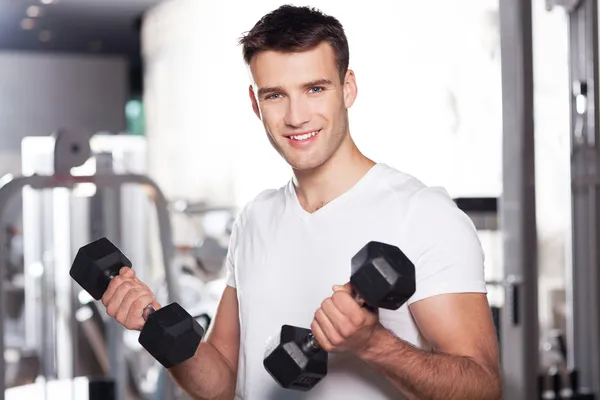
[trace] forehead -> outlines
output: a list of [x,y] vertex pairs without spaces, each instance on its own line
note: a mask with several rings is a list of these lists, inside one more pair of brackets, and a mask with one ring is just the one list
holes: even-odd
[[281,86],[298,84],[317,79],[329,79],[334,82],[338,80],[336,77],[338,73],[333,48],[327,43],[322,43],[312,49],[300,52],[292,52],[266,51],[258,53],[253,59],[250,64],[250,68],[254,81],[258,87],[273,86]]

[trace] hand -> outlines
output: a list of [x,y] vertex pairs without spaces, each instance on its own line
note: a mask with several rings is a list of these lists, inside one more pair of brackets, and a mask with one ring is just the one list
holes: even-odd
[[157,311],[160,307],[150,289],[135,276],[135,271],[128,267],[122,267],[117,275],[111,281],[101,300],[107,311],[108,315],[114,318],[127,329],[141,331],[145,322],[143,318],[143,311],[150,303]]
[[349,352],[358,354],[368,346],[371,338],[380,325],[377,310],[373,312],[363,307],[354,299],[351,287],[348,282],[345,286],[333,286],[334,294],[322,302],[321,306],[316,312],[311,327],[313,334],[319,343],[322,349],[328,352]]

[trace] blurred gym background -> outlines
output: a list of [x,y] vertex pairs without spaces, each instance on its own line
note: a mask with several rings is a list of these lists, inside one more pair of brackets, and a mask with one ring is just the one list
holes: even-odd
[[[224,264],[231,224],[241,207],[263,189],[281,186],[290,176],[289,168],[271,147],[246,98],[249,77],[236,40],[264,14],[281,5],[282,1],[114,0],[0,0],[0,271],[2,278],[0,325],[4,363],[0,363],[0,399],[84,399],[89,398],[146,399],[186,398],[169,384],[161,367],[137,344],[137,334],[121,330],[72,280],[67,272],[78,247],[98,237],[109,236],[131,259],[138,274],[165,302],[177,300],[207,328],[224,285]],[[368,3],[318,0],[293,4],[313,5],[341,19],[350,41],[350,66],[356,73],[360,95],[350,112],[351,130],[360,148],[371,157],[414,175],[430,185],[443,185],[475,222],[486,253],[486,278],[501,345],[507,399],[558,398],[556,394],[590,396],[600,394],[600,313],[598,305],[600,254],[596,251],[600,203],[598,196],[598,8],[594,0],[475,0],[441,1],[374,0]]]

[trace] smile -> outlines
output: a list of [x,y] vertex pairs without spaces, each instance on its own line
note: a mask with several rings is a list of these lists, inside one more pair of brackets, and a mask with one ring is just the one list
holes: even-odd
[[307,140],[313,137],[319,133],[321,131],[319,130],[317,131],[315,131],[308,133],[300,135],[289,136],[289,138],[298,141],[302,141]]

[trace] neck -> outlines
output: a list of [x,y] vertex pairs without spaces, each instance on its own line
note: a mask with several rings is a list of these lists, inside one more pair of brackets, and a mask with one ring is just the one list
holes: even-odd
[[356,146],[349,135],[336,153],[325,163],[311,170],[294,170],[296,192],[300,203],[307,212],[314,212],[350,189],[374,166],[375,162],[363,155]]

